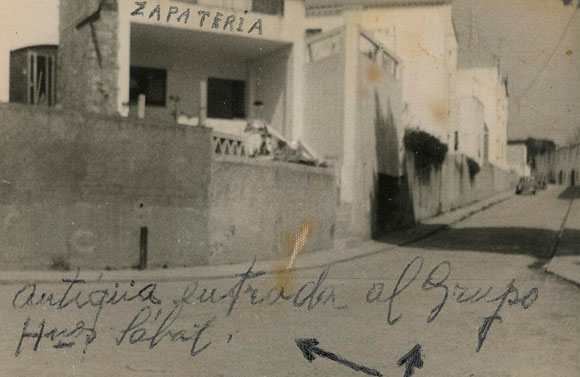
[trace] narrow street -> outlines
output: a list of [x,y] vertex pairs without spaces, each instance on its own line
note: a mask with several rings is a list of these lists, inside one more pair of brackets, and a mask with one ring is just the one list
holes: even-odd
[[[250,276],[240,284],[240,278],[212,279],[193,281],[159,282],[154,291],[146,288],[140,298],[116,304],[103,304],[98,321],[95,340],[85,348],[86,335],[98,309],[99,293],[92,293],[92,304],[77,310],[75,302],[61,309],[46,305],[32,306],[25,304],[33,291],[21,283],[1,286],[3,330],[1,335],[0,376],[317,376],[364,376],[366,372],[353,370],[352,365],[360,365],[386,376],[404,376],[406,366],[397,362],[417,345],[421,346],[422,367],[415,363],[414,376],[516,377],[523,376],[576,376],[580,368],[580,288],[543,271],[541,267],[549,260],[552,247],[571,201],[561,197],[562,188],[550,187],[534,196],[513,197],[428,238],[399,248],[385,243],[385,251],[320,268],[304,269],[293,272]],[[79,293],[78,302],[86,299],[90,292],[107,288],[109,296],[127,289],[129,298],[147,282],[136,282],[134,288],[128,282],[76,284],[70,291],[67,301]],[[314,361],[308,363],[295,340],[313,338],[319,342]],[[37,302],[42,292],[53,293],[56,298],[62,296],[68,284],[41,284],[37,285],[32,302]],[[43,318],[46,322],[43,336],[34,352],[37,336],[23,338],[19,356],[15,355],[28,315],[28,333],[38,332]],[[277,287],[284,287],[285,297],[270,305],[278,295],[267,293]],[[57,335],[65,327],[72,336]],[[337,355],[351,365],[332,360]],[[58,327],[50,339],[49,330]]]

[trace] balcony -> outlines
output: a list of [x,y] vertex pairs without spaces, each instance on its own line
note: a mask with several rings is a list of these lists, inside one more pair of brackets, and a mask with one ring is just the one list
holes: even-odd
[[249,157],[245,148],[243,137],[235,135],[213,132],[213,150],[215,155],[220,155],[242,157]]
[[202,5],[211,8],[219,8],[245,12],[247,10],[256,13],[283,16],[284,6],[284,0],[181,0],[182,2],[190,4]]

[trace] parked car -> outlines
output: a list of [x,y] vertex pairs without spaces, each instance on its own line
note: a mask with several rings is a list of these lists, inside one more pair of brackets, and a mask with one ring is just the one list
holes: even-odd
[[537,183],[536,182],[533,178],[529,178],[525,177],[526,178],[521,178],[516,188],[516,195],[525,195],[529,194],[534,195],[536,194],[537,187]]

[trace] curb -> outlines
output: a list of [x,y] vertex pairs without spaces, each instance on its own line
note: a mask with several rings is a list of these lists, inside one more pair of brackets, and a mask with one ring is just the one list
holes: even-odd
[[557,254],[559,246],[565,231],[567,222],[572,208],[576,199],[571,199],[567,210],[565,215],[562,220],[559,232],[551,246],[550,251],[550,258],[542,267],[542,271],[565,282],[570,283],[580,288],[580,282],[572,279],[562,274],[551,269],[549,265],[557,258]]
[[[579,289],[580,287],[580,283],[576,281],[572,280],[552,271],[546,270],[548,269],[544,266],[543,270],[545,273],[554,277],[557,279],[573,285],[578,287]],[[548,261],[548,263],[546,265],[550,263]]]
[[[552,244],[550,250],[550,261],[556,256],[557,251],[558,247],[563,235],[569,215],[574,203],[574,199],[571,199],[566,213],[562,220],[560,227],[559,232],[556,238]],[[547,262],[546,265],[550,263],[550,262]]]
[[[153,281],[157,282],[172,281],[188,281],[194,279],[213,280],[235,278],[248,269],[252,261],[230,265],[206,266],[168,269],[146,270],[79,271],[79,278],[87,283],[104,282],[134,282]],[[292,270],[299,271],[304,271],[343,263],[375,255],[423,240],[447,229],[451,226],[461,222],[474,215],[512,198],[512,196],[507,196],[491,202],[472,210],[448,223],[435,224],[435,228],[425,233],[420,234],[398,243],[385,245],[375,241],[366,241],[359,247],[341,250],[326,261],[312,264],[308,263],[308,257],[301,259]],[[64,279],[70,279],[75,276],[76,271],[0,271],[0,285],[7,285],[37,283],[59,283]],[[275,274],[275,266],[288,262],[284,259],[274,260],[256,262],[253,266],[253,271],[262,271],[267,275]],[[330,250],[322,250],[308,255],[311,259]],[[367,249],[371,247],[372,251],[356,253],[356,249]],[[351,251],[346,257],[341,258],[345,251]],[[443,214],[448,215],[454,211]]]

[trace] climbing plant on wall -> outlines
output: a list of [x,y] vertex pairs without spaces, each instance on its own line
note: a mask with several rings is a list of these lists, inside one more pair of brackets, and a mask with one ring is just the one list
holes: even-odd
[[477,175],[478,174],[480,170],[480,166],[478,162],[473,159],[469,157],[467,157],[466,159],[467,161],[469,174],[470,176],[470,178],[473,182],[475,175]]
[[406,130],[404,138],[404,145],[407,150],[413,153],[415,162],[416,170],[423,171],[431,167],[440,167],[444,160],[448,150],[447,145],[443,143],[437,138],[424,131],[417,129]]

